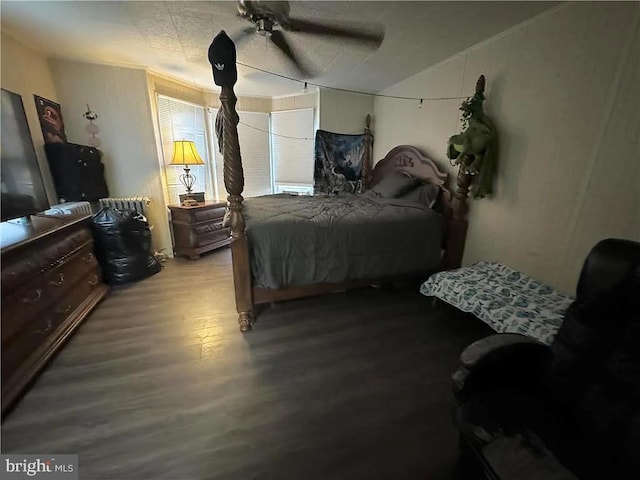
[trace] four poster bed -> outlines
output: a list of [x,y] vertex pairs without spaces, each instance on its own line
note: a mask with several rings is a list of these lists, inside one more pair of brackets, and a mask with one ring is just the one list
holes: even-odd
[[[466,215],[470,176],[459,171],[454,192],[447,188],[448,174],[414,147],[403,145],[394,148],[370,171],[370,156],[363,171],[367,191],[363,194],[349,194],[310,196],[273,195],[242,199],[243,177],[240,155],[232,157],[225,152],[225,185],[227,189],[235,293],[240,329],[243,333],[252,327],[256,305],[314,295],[363,286],[401,276],[420,274],[424,277],[433,271],[460,266],[467,228]],[[380,182],[399,173],[439,188],[439,195],[432,210],[401,199],[380,198],[372,193]],[[231,119],[235,118],[234,98],[225,98],[224,91],[221,100]],[[238,141],[225,124],[225,146]]]
[[[233,88],[236,79],[235,75],[216,83],[221,85],[221,110],[215,124],[224,159],[224,181],[228,196],[228,210],[226,221],[230,229],[235,296],[240,328],[243,332],[251,329],[256,305],[352,288],[411,274],[425,275],[433,271],[460,266],[467,229],[467,204],[471,175],[459,168],[453,192],[447,186],[448,175],[432,160],[424,156],[414,146],[397,146],[371,169],[372,138],[367,117],[366,128],[365,161],[362,167],[362,178],[366,191],[362,194],[344,194],[307,197],[274,195],[243,200],[244,178],[237,131],[239,119],[236,109],[237,100]],[[418,183],[436,186],[437,202],[427,206],[396,196],[385,196],[378,187],[399,183],[411,176]]]

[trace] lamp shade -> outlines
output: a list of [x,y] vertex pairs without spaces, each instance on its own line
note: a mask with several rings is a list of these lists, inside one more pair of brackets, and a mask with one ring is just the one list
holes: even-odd
[[182,166],[191,165],[204,165],[204,162],[197,152],[195,145],[193,141],[179,140],[181,141],[174,141],[174,151],[172,160],[170,165],[178,165]]

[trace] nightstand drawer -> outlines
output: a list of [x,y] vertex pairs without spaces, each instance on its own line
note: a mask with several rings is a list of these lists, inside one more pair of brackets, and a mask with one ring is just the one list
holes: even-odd
[[223,228],[225,229],[220,229],[209,233],[198,236],[198,246],[203,247],[210,244],[217,243],[229,238],[230,233],[228,228]]
[[195,222],[200,222],[208,220],[219,219],[223,219],[225,212],[225,207],[216,207],[218,208],[213,208],[198,210],[191,212],[193,216]]
[[199,236],[204,235],[208,235],[217,232],[223,228],[222,223],[221,219],[217,221],[208,222],[204,222],[196,224],[193,227],[194,232]]

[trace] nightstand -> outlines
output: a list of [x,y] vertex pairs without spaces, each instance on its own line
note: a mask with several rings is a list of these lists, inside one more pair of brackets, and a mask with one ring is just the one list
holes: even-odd
[[198,259],[201,254],[230,244],[230,230],[222,226],[223,219],[225,212],[226,202],[205,202],[194,206],[168,205],[171,215],[171,221],[174,251],[174,255],[183,255],[193,260]]

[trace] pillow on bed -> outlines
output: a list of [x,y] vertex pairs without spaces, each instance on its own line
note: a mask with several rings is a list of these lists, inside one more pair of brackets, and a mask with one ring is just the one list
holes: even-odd
[[389,198],[397,198],[415,187],[420,182],[419,180],[397,172],[393,174],[382,178],[383,179],[370,190],[382,197]]
[[418,203],[426,206],[429,208],[433,208],[438,198],[440,191],[440,187],[432,184],[422,184],[404,193],[400,198]]

